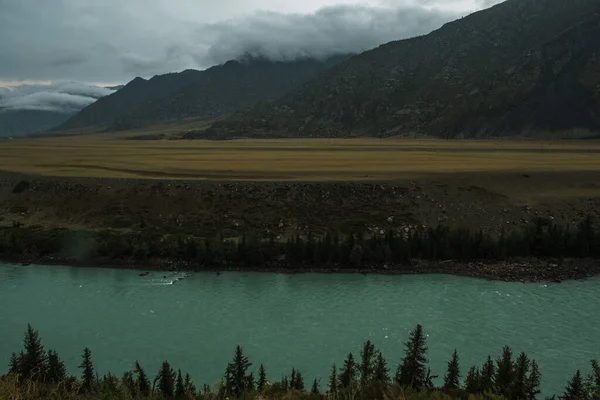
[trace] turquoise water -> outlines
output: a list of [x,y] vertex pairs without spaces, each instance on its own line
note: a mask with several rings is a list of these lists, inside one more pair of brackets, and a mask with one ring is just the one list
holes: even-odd
[[490,351],[497,358],[504,344],[510,345],[515,353],[523,351],[538,361],[543,375],[543,394],[562,393],[566,382],[579,367],[588,372],[589,359],[600,358],[599,279],[551,284],[505,283],[438,275],[408,276],[230,273],[169,274],[154,272],[141,278],[136,271],[110,269],[0,265],[0,371],[5,371],[11,352],[19,350],[27,322],[38,329],[46,347],[57,350],[72,374],[79,374],[80,354],[85,346],[90,347],[95,365],[100,375],[110,371],[119,374],[131,368],[136,359],[154,376],[162,360],[168,359],[176,369],[189,372],[197,384],[214,384],[222,375],[239,343],[256,366],[263,362],[271,379],[278,379],[294,367],[302,372],[307,383],[320,376],[325,383],[332,363],[340,365],[349,351],[358,356],[363,342],[369,338],[381,349],[394,372],[402,356],[402,344],[417,323],[421,323],[428,335],[430,364],[433,373],[443,376],[446,363],[455,347],[459,353],[463,377],[471,365],[482,363]]

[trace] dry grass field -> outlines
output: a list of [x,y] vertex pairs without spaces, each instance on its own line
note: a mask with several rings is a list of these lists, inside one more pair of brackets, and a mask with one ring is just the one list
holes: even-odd
[[541,142],[533,141],[455,141],[390,139],[384,140],[370,139],[324,140],[314,139],[245,140],[223,141],[123,140],[108,136],[78,136],[41,139],[25,139],[0,142],[0,170],[40,175],[57,176],[182,179],[332,181],[411,179],[426,175],[479,172],[514,172],[518,173],[587,171],[600,173],[600,142],[588,141]]

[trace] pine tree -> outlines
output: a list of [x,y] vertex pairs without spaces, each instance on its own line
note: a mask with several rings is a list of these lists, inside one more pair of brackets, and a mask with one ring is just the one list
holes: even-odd
[[185,380],[185,388],[186,392],[190,397],[194,398],[196,394],[196,388],[189,374],[190,373],[186,373]]
[[313,395],[318,395],[320,394],[318,386],[318,380],[315,378],[312,385],[310,393]]
[[118,380],[109,370],[108,374],[104,375],[102,381],[102,392],[106,393],[107,392],[114,396],[118,391]]
[[290,377],[290,386],[293,390],[295,388],[296,384],[296,372],[295,368],[292,368],[292,371]]
[[265,388],[266,384],[266,373],[263,364],[261,364],[259,370],[258,389],[259,392],[263,392]]
[[337,398],[338,394],[338,381],[336,365],[334,364],[333,364],[332,368],[328,385],[328,393],[330,398],[335,399]]
[[340,373],[339,378],[340,385],[342,388],[346,388],[350,387],[353,382],[356,378],[356,364],[353,357],[352,353],[349,353],[348,357],[344,362],[344,366]]
[[158,382],[158,388],[163,397],[172,397],[174,392],[175,386],[175,373],[168,362],[169,361],[164,361],[154,382]]
[[137,395],[137,389],[136,384],[133,377],[133,373],[130,371],[124,373],[122,378],[121,379],[122,385],[126,388],[130,398],[135,398]]
[[390,379],[386,361],[381,352],[378,352],[377,358],[375,362],[374,371],[374,375],[373,377],[376,382],[381,383],[388,384]]
[[541,393],[540,389],[541,381],[541,375],[537,364],[535,360],[532,360],[531,365],[531,370],[530,374],[528,378],[527,389],[527,399],[531,400],[535,399],[537,395]]
[[528,395],[529,378],[530,360],[523,351],[518,357],[514,365],[513,372],[512,386],[510,391],[512,398],[525,399]]
[[151,390],[150,383],[144,370],[140,365],[138,361],[136,361],[134,367],[135,372],[137,375],[137,386],[140,393],[145,397],[149,397]]
[[397,381],[400,386],[405,387],[420,388],[428,386],[430,382],[430,378],[427,372],[427,360],[426,356],[427,352],[426,340],[420,323],[410,334],[409,341],[405,343],[405,357],[399,368],[397,375]]
[[293,385],[291,385],[291,388],[300,391],[304,391],[305,387],[304,379],[300,371],[296,370],[295,381]]
[[487,360],[483,365],[481,371],[481,383],[480,388],[482,392],[487,392],[492,390],[494,386],[495,375],[496,373],[494,362],[489,354]]
[[503,395],[508,396],[512,385],[513,377],[513,370],[512,353],[511,349],[507,345],[503,349],[503,353],[501,358],[497,362],[497,368],[495,378],[495,385],[497,390]]
[[88,392],[92,390],[94,383],[94,370],[91,358],[91,352],[87,346],[84,350],[82,357],[82,362],[79,366],[82,370],[81,380],[82,382],[82,390]]
[[459,366],[459,362],[458,355],[456,350],[454,350],[451,361],[448,362],[447,374],[445,375],[444,382],[444,389],[460,389],[460,383],[459,379],[460,377]]
[[9,364],[9,374],[19,374],[21,370],[21,357],[17,356],[17,354],[13,352],[10,359]]
[[374,372],[375,356],[375,347],[369,339],[364,344],[361,353],[361,362],[359,366],[360,372],[360,381],[361,387],[365,387],[372,381]]
[[591,360],[592,369],[592,373],[588,377],[588,385],[590,394],[592,398],[596,399],[600,399],[600,365],[597,360]]
[[581,400],[587,398],[586,392],[584,388],[584,384],[583,379],[579,370],[578,369],[575,375],[568,384],[565,389],[566,390],[564,394],[561,398],[563,400]]
[[181,398],[185,396],[185,388],[183,378],[181,372],[181,370],[178,370],[176,382],[175,395],[177,398]]
[[247,357],[243,355],[243,349],[239,346],[237,346],[233,362],[228,365],[226,372],[226,389],[229,394],[234,397],[238,397],[250,388],[250,376],[246,375],[248,368],[253,364],[249,362]]
[[48,353],[48,365],[47,378],[50,382],[55,383],[60,383],[66,381],[67,377],[67,373],[65,365],[60,359],[55,351],[49,350]]
[[479,369],[473,366],[469,371],[466,377],[465,382],[465,391],[470,394],[477,394],[482,392],[481,381],[481,375]]
[[38,331],[35,330],[28,324],[23,342],[25,351],[20,358],[21,373],[24,379],[44,379],[46,374],[47,360],[47,355],[41,342]]

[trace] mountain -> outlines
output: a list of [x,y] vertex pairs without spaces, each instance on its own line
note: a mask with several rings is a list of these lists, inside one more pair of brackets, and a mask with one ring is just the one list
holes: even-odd
[[75,114],[71,112],[45,111],[39,110],[4,110],[0,108],[0,137],[12,137],[23,136],[32,133],[36,133],[45,131],[65,121]]
[[508,0],[489,9],[481,11],[447,24],[428,35],[389,43],[351,58],[272,103],[258,105],[214,124],[208,133],[217,136],[244,136],[277,135],[317,137],[321,136],[381,136],[423,134],[447,137],[500,136],[574,131],[600,131],[600,0]]
[[138,77],[114,93],[101,99],[87,107],[64,123],[54,129],[65,130],[96,128],[112,130],[127,129],[163,120],[205,116],[215,116],[230,113],[239,108],[247,106],[255,102],[276,99],[288,91],[306,82],[350,56],[341,54],[324,60],[306,59],[289,62],[278,62],[248,57],[212,67],[204,71],[188,70],[182,72],[156,76],[149,80]]

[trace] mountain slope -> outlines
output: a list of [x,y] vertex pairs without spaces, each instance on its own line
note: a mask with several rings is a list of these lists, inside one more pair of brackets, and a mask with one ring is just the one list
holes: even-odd
[[600,131],[600,0],[509,0],[498,5],[448,24],[426,36],[389,43],[354,57],[271,104],[257,106],[216,124],[210,133],[217,136],[256,135],[344,136],[409,134],[418,133],[449,137],[463,136],[495,136],[534,132],[563,131],[577,129]]
[[189,70],[179,73],[156,76],[148,81],[138,77],[113,94],[100,99],[54,130],[82,129],[90,127],[100,127],[112,130],[126,129],[163,120],[193,117],[223,115],[258,101],[272,100],[308,81],[350,56],[335,56],[323,61],[312,59],[299,60],[291,62],[275,62],[262,59],[250,59],[233,61],[201,71]]

